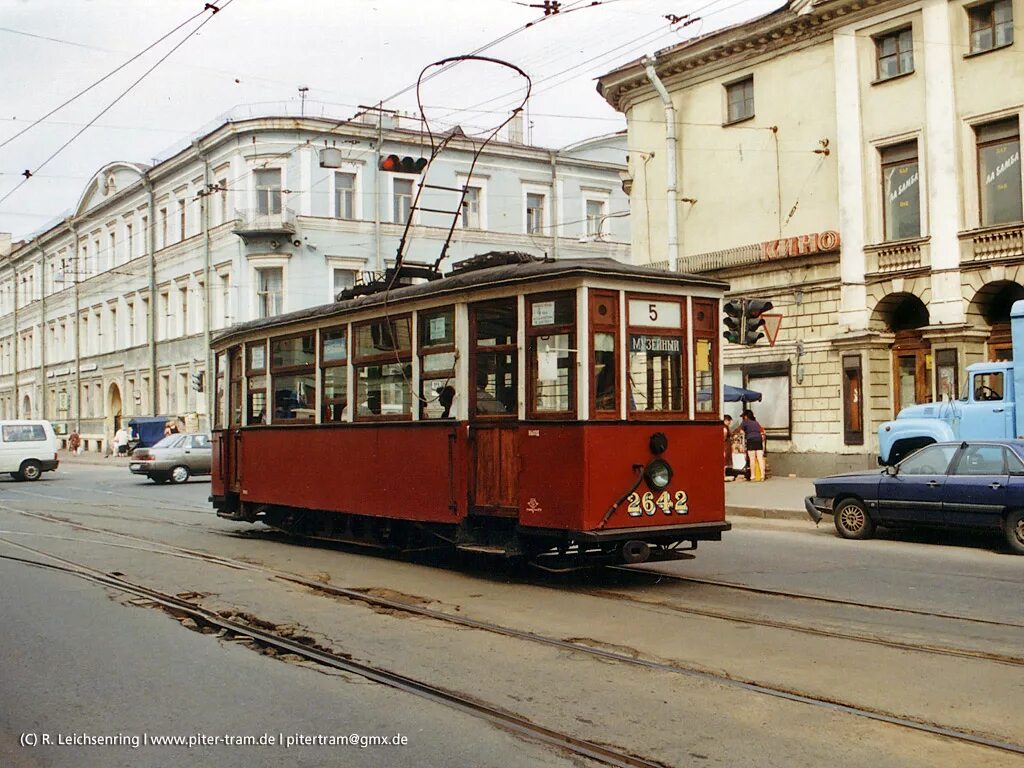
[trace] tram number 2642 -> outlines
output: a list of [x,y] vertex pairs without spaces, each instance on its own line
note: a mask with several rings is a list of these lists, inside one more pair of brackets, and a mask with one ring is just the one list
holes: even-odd
[[654,493],[648,492],[641,494],[634,492],[627,497],[628,504],[627,511],[629,516],[640,517],[644,514],[652,517],[659,510],[668,515],[674,514],[684,515],[688,514],[688,498],[685,491],[677,491],[673,494],[666,490],[656,497]]

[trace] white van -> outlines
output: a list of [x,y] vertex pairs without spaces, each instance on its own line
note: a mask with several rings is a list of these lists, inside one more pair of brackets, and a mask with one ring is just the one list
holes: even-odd
[[0,473],[7,472],[16,480],[38,480],[42,472],[56,470],[58,466],[58,441],[52,426],[49,421],[20,420],[16,421],[0,421]]

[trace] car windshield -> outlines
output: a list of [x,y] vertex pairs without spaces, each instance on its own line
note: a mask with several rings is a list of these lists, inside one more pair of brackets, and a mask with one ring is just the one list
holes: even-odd
[[180,444],[182,437],[179,435],[170,435],[163,438],[152,447],[157,448],[168,448],[175,447]]

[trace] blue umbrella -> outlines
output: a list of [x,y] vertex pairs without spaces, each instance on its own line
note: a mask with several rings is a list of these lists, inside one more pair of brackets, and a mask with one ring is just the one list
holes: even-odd
[[762,400],[762,394],[756,391],[740,387],[731,386],[726,384],[724,387],[724,400],[727,402],[738,402],[742,401],[749,402],[758,402]]

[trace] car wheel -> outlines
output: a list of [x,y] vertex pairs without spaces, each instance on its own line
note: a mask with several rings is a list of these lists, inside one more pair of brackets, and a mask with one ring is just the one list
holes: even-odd
[[840,536],[847,539],[867,539],[873,536],[875,528],[875,524],[868,514],[864,504],[858,499],[849,498],[843,500],[836,505],[833,511],[834,523],[837,531]]
[[149,476],[150,480],[157,484],[164,484],[168,482],[169,478],[166,474],[153,474]]
[[42,473],[41,465],[36,461],[30,460],[23,463],[21,467],[20,474],[21,479],[29,481],[34,481],[39,479]]
[[171,482],[177,484],[183,483],[188,480],[190,474],[187,467],[180,465],[175,467],[171,470],[170,477]]
[[1024,555],[1024,510],[1016,510],[1010,512],[1004,520],[1004,530],[1007,541],[1011,549],[1014,553]]

